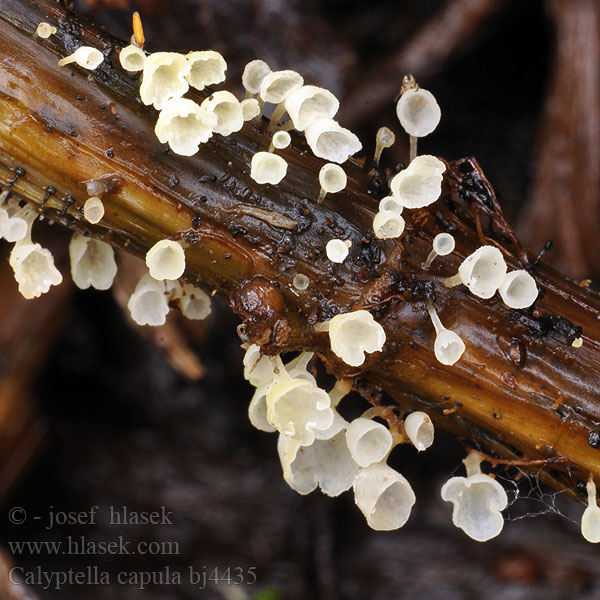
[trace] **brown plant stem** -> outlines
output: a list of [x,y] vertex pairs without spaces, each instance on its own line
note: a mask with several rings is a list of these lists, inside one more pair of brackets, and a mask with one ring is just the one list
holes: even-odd
[[[529,461],[552,459],[540,476],[557,487],[575,492],[579,481],[586,482],[589,472],[600,478],[599,451],[588,443],[588,436],[600,421],[600,303],[598,296],[547,267],[535,264],[518,246],[499,209],[491,187],[472,158],[448,164],[442,198],[427,209],[408,211],[406,232],[399,241],[373,240],[371,224],[379,199],[388,189],[353,160],[345,164],[348,188],[318,204],[320,160],[312,156],[299,134],[282,154],[289,164],[288,174],[279,186],[258,186],[249,176],[251,154],[270,145],[266,121],[246,123],[242,131],[226,138],[216,135],[192,159],[176,156],[159,143],[152,132],[157,113],[139,102],[137,78],[124,73],[118,65],[118,42],[48,0],[5,0],[0,20],[0,51],[7,59],[0,64],[0,183],[15,179],[13,189],[38,206],[46,217],[142,256],[157,240],[172,236],[186,243],[187,277],[229,297],[233,308],[244,320],[243,337],[261,344],[266,353],[311,349],[319,354],[332,373],[353,379],[355,387],[377,405],[381,388],[394,399],[399,413],[417,407],[427,410],[436,425],[501,458]],[[483,242],[501,245],[510,268],[531,267],[543,294],[532,310],[510,311],[497,297],[483,301],[461,287],[447,289],[441,282],[456,272],[461,261]],[[387,332],[385,351],[369,357],[361,369],[350,369],[330,352],[327,334],[314,332],[313,324],[358,307],[370,309]],[[424,306],[431,297],[443,323],[463,337],[467,350],[456,366],[444,367],[433,355],[434,331]],[[106,215],[100,224],[91,226],[81,219],[87,181],[115,174],[121,183],[104,196]],[[82,43],[102,49],[107,59],[95,72],[87,72],[74,65],[60,70],[55,63]],[[445,230],[456,237],[456,251],[424,271],[421,265],[431,250],[432,237]],[[352,240],[351,256],[341,265],[330,263],[323,252],[326,242],[333,237]],[[44,20],[56,25],[59,32],[47,41],[33,36],[38,22]],[[309,289],[300,292],[291,285],[296,273],[308,275]],[[570,345],[583,329],[584,344],[577,350]]]

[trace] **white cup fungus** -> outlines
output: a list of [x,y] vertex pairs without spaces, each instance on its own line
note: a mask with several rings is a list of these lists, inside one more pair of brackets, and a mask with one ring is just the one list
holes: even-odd
[[36,35],[41,38],[46,39],[57,32],[57,28],[45,22],[40,22],[37,27],[36,31]]
[[87,46],[81,46],[72,54],[60,60],[57,65],[61,67],[70,64],[74,62],[87,70],[94,70],[104,61],[104,55],[98,49]]
[[443,179],[443,174],[446,168],[443,162],[435,157],[427,155],[423,155],[415,158],[408,167],[394,176],[390,182],[390,186],[393,196],[405,207],[411,209],[421,208],[429,205],[436,201],[441,195],[441,186]]
[[405,220],[398,212],[389,210],[380,210],[375,216],[373,220],[373,230],[376,238],[381,239],[391,239],[400,237],[404,231],[405,227]]
[[274,133],[270,147],[268,152],[273,152],[274,149],[285,149],[290,145],[291,141],[291,137],[289,133],[285,131],[279,131]]
[[111,287],[117,272],[117,267],[113,249],[109,244],[74,232],[69,245],[69,252],[72,280],[79,289],[88,289],[90,286],[99,290],[106,290]]
[[161,110],[169,99],[182,97],[190,88],[186,78],[192,68],[184,55],[173,52],[157,52],[149,55],[144,65],[140,90],[141,101],[146,105],[153,105],[155,109]]
[[331,262],[338,263],[342,263],[347,257],[349,253],[349,249],[351,245],[351,241],[345,241],[338,239],[331,239],[326,245],[326,254],[328,258]]
[[83,208],[83,213],[84,217],[89,223],[94,224],[99,223],[104,216],[105,212],[104,204],[100,198],[96,196],[92,196],[85,201]]
[[425,269],[428,268],[438,256],[445,256],[451,253],[455,247],[455,239],[450,233],[440,233],[435,236],[433,240],[432,249],[423,265]]
[[244,126],[244,118],[241,105],[235,96],[229,92],[223,90],[215,92],[201,103],[201,107],[206,110],[213,113],[217,116],[217,124],[214,128],[214,132],[227,136],[234,132],[238,131]]
[[374,154],[374,160],[376,165],[378,166],[380,161],[383,150],[392,146],[395,142],[395,135],[393,131],[387,127],[382,127],[378,129],[376,136],[376,146]]
[[240,105],[242,110],[242,113],[244,121],[249,121],[259,116],[262,112],[260,106],[258,102],[255,98],[249,98],[241,101]]
[[185,283],[182,287],[182,292],[178,302],[182,314],[187,318],[191,320],[202,320],[208,317],[211,312],[211,303],[209,295],[199,288],[189,283]]
[[434,438],[434,427],[432,421],[426,413],[421,411],[416,411],[409,414],[404,421],[404,430],[411,443],[420,452],[425,450],[433,444]]
[[251,163],[251,178],[259,184],[270,184],[275,185],[281,182],[287,173],[287,162],[281,157],[273,153],[267,152],[259,152],[253,155]]
[[227,64],[225,60],[221,54],[212,50],[189,52],[185,57],[191,68],[186,77],[187,82],[194,88],[201,91],[207,86],[214,85],[225,81],[226,76]]
[[401,125],[408,134],[415,137],[423,137],[428,135],[434,131],[439,123],[441,118],[441,110],[434,96],[429,91],[418,88],[414,88],[405,91],[398,101],[396,108],[396,112]]
[[515,270],[507,274],[499,288],[498,291],[504,303],[511,308],[518,309],[524,309],[530,307],[536,300],[539,292],[534,279],[526,270]]
[[122,67],[129,72],[138,72],[143,70],[146,62],[146,55],[143,50],[134,44],[130,44],[121,50],[119,54],[119,60]]
[[164,281],[159,281],[155,279],[147,272],[142,276],[128,302],[128,309],[133,320],[139,325],[160,326],[165,324],[167,315],[169,311],[169,295]]
[[158,242],[147,252],[145,260],[151,277],[157,280],[175,280],[182,276],[185,270],[185,255],[182,246],[176,241],[165,239]]
[[318,118],[333,118],[339,109],[339,101],[329,90],[311,85],[306,85],[295,90],[284,102],[284,109],[289,115],[294,128],[299,131],[303,131]]
[[263,61],[258,59],[249,62],[245,67],[242,76],[242,83],[248,95],[254,95],[259,93],[260,87],[264,79],[271,71],[270,67]]
[[326,163],[320,170],[319,175],[320,191],[318,199],[319,203],[323,201],[327,193],[337,193],[345,189],[347,182],[347,177],[345,172],[341,166],[331,163]]
[[272,71],[265,75],[260,84],[259,91],[260,98],[265,102],[277,104],[281,103],[293,93],[297,89],[303,85],[303,79],[301,75],[294,71],[290,70],[284,70],[280,71]]
[[348,426],[346,433],[346,441],[351,454],[356,463],[362,467],[367,467],[372,464],[379,462],[385,459],[393,447],[393,439],[389,430],[382,424],[366,418],[356,418]]
[[596,543],[600,542],[600,509],[597,505],[596,492],[596,487],[594,481],[590,478],[587,483],[586,487],[588,496],[588,505],[582,516],[581,523],[581,533],[586,540],[591,543]]
[[399,215],[402,214],[404,207],[394,196],[388,196],[381,199],[378,207],[379,211],[394,212]]
[[465,345],[461,338],[454,332],[444,327],[441,322],[431,302],[428,302],[427,309],[436,332],[436,338],[434,344],[434,352],[437,360],[444,365],[451,366],[455,364],[462,356],[465,350]]
[[318,118],[309,125],[305,130],[306,140],[314,155],[320,158],[336,163],[343,163],[351,156],[361,150],[362,145],[356,135],[347,129],[343,128],[335,120],[328,118]]

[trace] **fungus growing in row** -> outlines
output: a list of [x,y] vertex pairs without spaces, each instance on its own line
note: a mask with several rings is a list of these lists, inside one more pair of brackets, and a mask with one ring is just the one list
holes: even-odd
[[202,102],[201,107],[205,110],[214,113],[217,117],[217,125],[213,128],[214,132],[227,136],[234,132],[238,131],[244,126],[244,119],[241,104],[234,95],[227,91],[216,91]]
[[393,446],[393,440],[392,435],[388,429],[382,424],[366,418],[356,418],[348,425],[346,433],[346,441],[351,454],[356,463],[362,467],[367,467],[372,464],[380,462],[386,458]]
[[96,224],[100,222],[103,217],[105,213],[105,209],[102,201],[98,196],[94,196],[87,199],[83,207],[83,213],[84,217],[88,222],[92,224]]
[[373,529],[379,531],[388,531],[398,529],[406,523],[416,499],[411,486],[405,478],[385,464],[381,463],[375,463],[366,468],[361,469],[356,477],[353,485],[355,498],[355,502],[365,517],[369,526]]
[[349,253],[349,249],[351,246],[351,241],[349,240],[344,241],[339,239],[332,239],[327,243],[326,248],[326,254],[328,258],[331,262],[338,263],[342,263],[347,257]]
[[79,289],[88,289],[90,286],[99,290],[106,290],[111,287],[117,272],[117,267],[113,249],[109,244],[74,232],[69,245],[69,250],[72,280]]
[[345,172],[341,166],[331,163],[326,163],[320,170],[319,174],[320,192],[317,201],[318,203],[322,203],[328,193],[337,193],[345,189],[347,182],[347,177]]
[[395,135],[393,131],[385,126],[378,129],[376,136],[376,146],[374,154],[374,161],[377,167],[380,161],[383,150],[392,146],[395,142]]
[[182,276],[185,270],[185,255],[182,246],[177,242],[172,240],[164,239],[156,243],[147,253],[145,259],[151,277],[157,280],[175,280]]
[[57,28],[45,22],[40,22],[37,27],[36,31],[36,35],[41,38],[46,39],[53,35],[57,33]]
[[264,79],[271,71],[270,67],[263,61],[258,59],[249,62],[245,67],[242,76],[242,83],[246,91],[246,98],[248,98],[259,93],[260,87]]
[[295,289],[299,291],[303,291],[307,289],[310,283],[310,279],[306,275],[302,274],[296,274],[292,280],[292,284]]
[[159,281],[155,279],[147,272],[142,276],[128,302],[128,308],[133,319],[139,325],[161,326],[165,324],[167,315],[169,311],[169,295],[164,281]]
[[191,65],[182,54],[171,52],[159,52],[148,55],[144,66],[140,88],[140,98],[145,105],[153,105],[155,109],[161,110],[169,99],[182,97],[190,87],[186,79],[191,69]]
[[315,331],[328,332],[332,351],[348,365],[354,367],[361,366],[364,362],[366,353],[380,352],[386,340],[386,335],[382,326],[374,320],[373,316],[367,310],[357,310],[337,315],[330,320],[315,325]]
[[192,156],[198,152],[199,145],[208,141],[217,125],[218,119],[216,114],[201,106],[189,99],[183,98],[174,98],[167,101],[160,113],[155,126],[155,134],[161,143],[168,143],[169,147],[177,154],[185,156]]
[[339,101],[329,90],[311,85],[303,86],[296,90],[281,104],[276,108],[271,119],[272,124],[276,124],[286,111],[290,117],[292,127],[299,131],[303,131],[314,121],[319,118],[333,118],[339,109]]
[[590,476],[586,486],[588,497],[588,505],[582,516],[581,523],[581,532],[583,536],[588,542],[595,543],[600,542],[600,509],[597,505],[596,492],[596,487],[592,477]]
[[285,149],[290,145],[291,141],[291,137],[289,133],[285,131],[279,131],[274,134],[268,151],[273,153],[274,149]]
[[392,194],[405,208],[413,209],[427,207],[440,197],[443,174],[446,169],[445,164],[437,158],[429,155],[422,155],[414,159],[407,168],[395,175],[390,182],[390,187]]
[[259,91],[260,98],[265,102],[276,104],[280,104],[289,97],[292,93],[303,85],[303,77],[298,73],[291,70],[282,70],[280,71],[272,71],[265,75],[260,84]]
[[518,309],[524,309],[530,307],[536,300],[539,292],[534,279],[526,270],[515,270],[507,274],[499,288],[498,291],[504,303],[511,308]]
[[426,136],[433,132],[439,123],[441,118],[441,110],[434,96],[427,90],[415,88],[404,91],[397,103],[396,112],[401,125],[410,136],[410,160],[413,161],[417,153],[417,138]]
[[258,101],[254,98],[247,98],[249,99],[242,100],[240,104],[244,121],[249,121],[257,117],[261,114],[261,109]]
[[270,184],[275,185],[282,181],[287,172],[287,162],[281,157],[275,154],[268,152],[259,152],[253,155],[251,163],[251,178],[259,184]]
[[405,227],[405,221],[403,217],[395,211],[385,210],[380,210],[375,216],[373,220],[373,229],[375,236],[380,239],[391,239],[400,237],[404,231]]
[[435,236],[433,240],[432,249],[423,265],[424,268],[428,268],[433,262],[437,256],[445,256],[453,252],[455,245],[455,239],[450,233],[440,233]]
[[181,313],[187,318],[191,320],[204,320],[211,312],[211,304],[210,297],[201,289],[186,282],[182,287],[182,292],[178,302]]
[[90,70],[96,69],[104,60],[104,55],[98,49],[87,46],[82,46],[72,54],[58,61],[58,66],[61,67],[74,62],[83,68]]
[[452,287],[461,283],[468,287],[473,294],[484,299],[491,298],[502,284],[506,278],[507,267],[500,250],[493,246],[487,245],[479,248],[465,259],[460,266],[458,272],[455,276],[446,279],[443,284],[447,287]]
[[119,57],[120,64],[127,72],[138,72],[143,70],[146,62],[146,55],[142,49],[134,44],[130,44],[121,50]]
[[443,326],[431,301],[427,302],[427,310],[434,326],[436,333],[436,338],[434,344],[434,352],[437,360],[441,363],[445,365],[451,366],[459,360],[465,351],[465,345],[461,338],[454,332],[448,329]]
[[455,526],[463,530],[468,536],[477,541],[486,541],[495,537],[501,532],[504,522],[501,512],[506,508],[508,500],[505,490],[496,480],[489,476],[481,473],[480,463],[481,459],[475,452],[471,452],[463,461],[466,469],[467,477],[453,477],[446,482],[442,488],[441,493],[442,499],[453,503],[453,510],[452,519]]
[[415,448],[420,452],[425,450],[433,444],[434,438],[434,427],[432,421],[426,413],[421,411],[416,411],[408,415],[404,421],[404,430],[407,436]]
[[394,212],[399,215],[402,214],[404,207],[399,201],[398,199],[393,196],[388,196],[381,199],[378,207],[379,211],[389,211]]
[[221,54],[212,50],[199,51],[191,52],[186,55],[186,59],[191,67],[190,72],[186,75],[186,79],[189,84],[196,89],[202,91],[205,87],[223,82],[226,77],[227,63]]
[[343,163],[351,156],[362,149],[362,145],[356,135],[347,129],[340,126],[337,122],[332,119],[326,118],[319,118],[314,121],[306,128],[305,132],[306,140],[314,155],[320,158],[337,163]]

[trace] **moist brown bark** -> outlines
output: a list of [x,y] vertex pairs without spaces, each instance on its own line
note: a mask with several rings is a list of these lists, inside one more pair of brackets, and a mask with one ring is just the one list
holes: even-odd
[[[126,74],[118,64],[118,50],[124,44],[48,0],[5,0],[0,22],[0,162],[0,181],[34,204],[48,218],[142,256],[157,240],[172,236],[186,243],[187,278],[230,297],[232,306],[244,319],[243,335],[272,353],[294,350],[315,350],[337,377],[353,377],[355,387],[374,403],[381,402],[380,388],[391,397],[399,415],[417,406],[428,411],[438,428],[448,430],[494,455],[508,459],[549,461],[541,476],[557,487],[573,491],[589,474],[600,475],[593,432],[600,420],[597,390],[599,386],[600,302],[596,294],[530,258],[521,250],[497,205],[492,189],[473,158],[448,163],[442,198],[427,209],[406,212],[407,228],[399,242],[372,239],[371,223],[388,176],[351,159],[346,165],[348,188],[318,204],[318,172],[323,162],[312,155],[300,135],[293,135],[293,144],[281,153],[289,164],[287,177],[277,186],[258,186],[248,175],[252,153],[268,147],[271,138],[264,121],[252,121],[230,137],[215,136],[192,158],[177,157],[158,142],[153,132],[157,112],[139,102],[137,77]],[[509,268],[530,268],[542,293],[532,310],[510,310],[497,298],[483,301],[460,288],[447,289],[441,281],[456,272],[461,261],[483,242],[502,246]],[[369,357],[361,370],[351,370],[330,352],[327,335],[315,333],[311,326],[338,313],[360,308],[370,309],[387,332],[385,351]],[[431,297],[445,326],[456,331],[465,342],[467,350],[456,366],[444,367],[433,356],[434,331],[424,306]],[[94,227],[81,220],[87,180],[112,177],[104,197],[106,216]],[[90,73],[74,65],[60,69],[56,62],[82,44],[98,47],[107,57],[98,69]],[[434,235],[447,230],[456,237],[456,251],[425,270],[421,266],[430,250]],[[334,237],[352,240],[351,256],[341,265],[332,264],[324,255],[325,242]],[[46,41],[34,34],[40,20],[57,25],[58,33]],[[291,285],[296,272],[309,276],[309,289],[300,292]],[[570,343],[582,333],[584,344],[577,350]]]

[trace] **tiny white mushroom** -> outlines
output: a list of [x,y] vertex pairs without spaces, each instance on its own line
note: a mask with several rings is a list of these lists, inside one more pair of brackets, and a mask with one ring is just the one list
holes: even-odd
[[379,531],[388,531],[400,528],[406,523],[416,499],[413,491],[407,480],[401,475],[383,463],[376,463],[360,470],[354,481],[354,488],[355,502],[365,517],[369,526],[373,529]]
[[574,339],[571,345],[575,348],[579,348],[581,347],[583,343],[583,339],[581,337],[577,337],[579,338]]
[[392,146],[395,142],[395,135],[393,131],[387,127],[382,127],[378,129],[376,136],[376,146],[374,154],[374,160],[376,165],[378,166],[380,161],[381,156],[384,149]]
[[380,210],[375,216],[373,220],[373,229],[375,236],[380,239],[390,239],[400,237],[404,231],[405,227],[405,220],[398,212],[389,210]]
[[259,152],[253,155],[251,163],[251,176],[253,180],[260,184],[278,184],[285,176],[287,172],[287,162],[281,157],[269,152]]
[[255,98],[249,98],[244,100],[240,104],[242,111],[244,121],[249,121],[257,117],[261,114],[261,110],[260,106],[258,102]]
[[169,298],[164,281],[159,281],[155,279],[147,272],[142,276],[128,302],[128,309],[133,320],[139,325],[161,326],[165,324],[167,315],[169,311]]
[[407,208],[412,209],[425,207],[436,201],[441,196],[441,186],[443,179],[443,174],[446,168],[443,162],[435,157],[428,155],[423,155],[414,159],[407,168],[395,175],[390,182],[390,188],[394,197]]
[[[329,90],[314,86],[308,85],[301,87],[293,92],[284,102],[283,110],[288,112],[294,128],[299,131],[304,131],[312,122],[318,118],[333,118],[339,109],[339,101]],[[283,115],[279,115],[278,120]]]
[[87,199],[83,207],[83,213],[84,217],[88,222],[92,224],[96,224],[100,222],[103,217],[105,213],[105,209],[102,201],[98,196],[94,196]]
[[434,344],[434,352],[437,360],[444,365],[451,366],[457,362],[462,356],[465,350],[465,345],[461,338],[454,332],[448,329],[443,326],[432,303],[428,301],[427,309],[434,326],[436,333],[436,338]]
[[273,153],[274,149],[284,149],[289,146],[291,141],[291,137],[289,133],[285,131],[279,131],[274,134],[268,151]]
[[349,425],[346,432],[346,439],[348,446],[353,458],[360,467],[367,467],[372,464],[384,460],[391,450],[393,446],[393,437],[389,430],[382,424],[366,418],[356,418]]
[[252,343],[247,349],[243,359],[244,371],[244,378],[257,388],[267,387],[275,380],[275,363],[272,357],[267,355],[263,355],[260,346]]
[[214,113],[217,117],[217,124],[214,128],[214,131],[224,136],[228,136],[232,133],[240,130],[244,124],[244,119],[241,104],[234,95],[227,91],[216,91],[202,102],[201,107],[206,110]]
[[205,87],[223,82],[226,77],[227,63],[221,54],[212,50],[191,52],[186,55],[186,59],[191,67],[190,72],[186,75],[186,79],[189,84],[196,89],[203,91]]
[[296,274],[293,279],[292,284],[295,289],[299,291],[302,291],[307,289],[310,283],[310,279],[306,275],[302,274]]
[[146,55],[142,49],[135,45],[131,44],[120,50],[119,59],[122,68],[129,72],[138,72],[143,70],[146,60]]
[[198,152],[200,144],[207,142],[218,123],[218,116],[189,99],[183,98],[174,98],[167,101],[160,113],[155,126],[155,134],[161,143],[167,143],[174,153],[184,156],[191,156]]
[[434,440],[434,427],[432,422],[428,415],[421,411],[416,411],[409,414],[404,421],[404,430],[410,441],[419,452],[424,451],[432,445]]
[[268,102],[278,104],[282,102],[291,95],[294,91],[302,86],[303,82],[302,76],[293,70],[270,71],[262,80],[259,89],[259,95],[264,102]]
[[493,246],[486,245],[479,248],[465,259],[460,266],[457,275],[444,280],[445,287],[452,287],[461,283],[468,287],[473,294],[484,299],[491,298],[502,284],[506,278],[507,267],[500,249]]
[[524,309],[530,307],[536,300],[539,292],[534,279],[526,270],[516,270],[507,274],[498,291],[504,303],[511,308],[518,309]]
[[345,189],[347,182],[347,177],[345,172],[341,166],[331,163],[326,163],[320,170],[319,175],[320,191],[317,202],[322,203],[327,193],[337,193]]
[[87,46],[81,46],[72,54],[60,60],[57,65],[61,67],[74,62],[83,68],[90,70],[96,69],[104,60],[104,55],[98,49]]
[[455,247],[455,239],[450,233],[440,233],[435,236],[432,245],[433,247],[426,260],[424,263],[424,268],[428,268],[433,262],[437,256],[445,256],[451,253]]
[[52,26],[45,22],[40,22],[37,27],[36,34],[38,37],[46,39],[55,34],[57,31],[56,27]]
[[399,215],[402,214],[404,207],[394,196],[388,196],[381,199],[379,203],[379,211],[389,211],[394,212]]
[[23,240],[17,242],[10,253],[9,263],[13,270],[19,291],[24,298],[29,299],[39,297],[42,293],[47,293],[52,285],[59,285],[62,281],[62,276],[55,266],[52,254],[48,249],[42,248],[40,244],[32,242],[27,235]]
[[182,313],[185,317],[191,320],[204,320],[211,312],[211,304],[210,297],[201,289],[189,283],[185,283],[182,287],[182,292],[181,296],[178,300],[179,306]]
[[586,540],[591,543],[596,543],[600,542],[600,509],[597,505],[596,492],[596,487],[592,477],[588,481],[586,486],[588,495],[588,505],[582,516],[581,525],[581,533]]
[[146,105],[153,105],[157,110],[161,110],[167,101],[172,98],[180,98],[190,89],[186,77],[191,69],[191,65],[182,54],[171,52],[158,52],[149,55],[144,65],[142,80],[140,87],[140,95],[142,102]]
[[147,252],[145,260],[151,277],[157,280],[175,280],[182,276],[185,270],[185,255],[182,247],[178,242],[171,240],[165,239],[158,242]]
[[267,410],[266,397],[268,389],[268,386],[267,386],[257,388],[251,399],[248,409],[248,415],[250,423],[257,429],[268,433],[275,432],[277,429],[270,424],[267,418]]
[[481,473],[480,465],[481,460],[476,453],[470,453],[463,462],[467,473],[467,477],[453,477],[446,482],[442,488],[441,493],[442,499],[453,503],[453,510],[452,519],[455,526],[463,530],[468,536],[477,541],[483,542],[497,536],[503,528],[504,520],[501,512],[506,507],[508,500],[505,490],[496,480],[489,476]]
[[326,252],[328,259],[332,262],[337,263],[341,263],[347,258],[351,244],[349,240],[344,241],[339,239],[332,239],[327,243],[326,248]]
[[106,290],[110,288],[117,272],[117,267],[113,249],[109,244],[74,232],[69,245],[69,250],[72,280],[79,289],[88,289],[90,286],[99,290]]
[[314,155],[320,158],[337,163],[343,163],[351,156],[361,150],[362,146],[357,136],[349,130],[342,127],[333,119],[325,118],[318,118],[309,125],[305,131],[306,140]]
[[242,76],[242,83],[246,91],[248,96],[258,94],[261,85],[264,79],[271,71],[270,67],[263,61],[258,59],[249,62],[245,67]]

